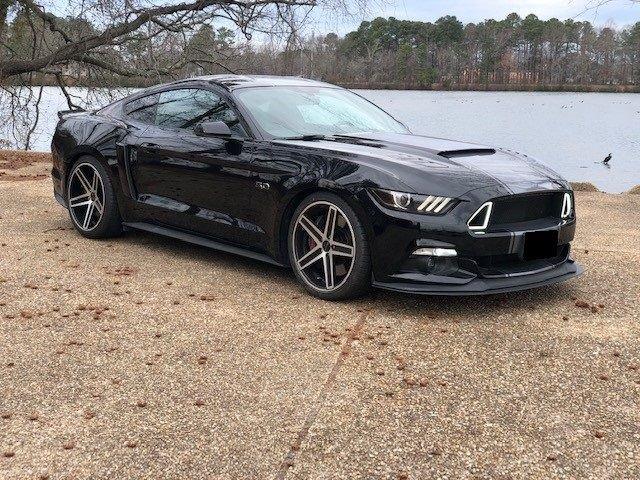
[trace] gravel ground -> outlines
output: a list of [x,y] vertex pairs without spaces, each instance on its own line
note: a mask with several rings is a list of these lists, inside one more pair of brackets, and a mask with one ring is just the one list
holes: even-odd
[[559,286],[522,293],[476,298],[425,298],[375,292],[367,298],[347,303],[326,303],[306,296],[288,271],[151,235],[134,232],[110,241],[89,241],[74,233],[66,212],[54,202],[49,180],[29,180],[20,181],[0,180],[0,479],[134,479],[356,479],[461,479],[640,478],[640,196],[578,192],[579,232],[574,246],[575,258],[587,268],[584,276]]

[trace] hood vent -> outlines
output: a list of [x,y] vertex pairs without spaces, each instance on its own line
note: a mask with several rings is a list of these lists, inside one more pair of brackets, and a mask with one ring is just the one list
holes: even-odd
[[484,148],[482,149],[468,149],[460,150],[442,151],[438,153],[438,155],[447,158],[451,159],[452,158],[467,157],[485,155],[494,155],[497,151],[494,149],[490,149]]

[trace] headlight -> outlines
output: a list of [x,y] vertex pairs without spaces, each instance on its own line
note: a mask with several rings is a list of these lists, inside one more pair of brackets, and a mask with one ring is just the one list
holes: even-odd
[[376,200],[386,207],[394,210],[433,215],[440,215],[444,214],[454,207],[457,202],[454,198],[442,196],[430,195],[421,195],[378,189],[372,189],[371,191]]

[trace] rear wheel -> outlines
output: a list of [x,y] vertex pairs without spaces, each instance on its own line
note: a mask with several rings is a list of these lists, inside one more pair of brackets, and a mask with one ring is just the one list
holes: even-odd
[[369,247],[364,229],[356,214],[347,203],[338,196],[324,192],[309,195],[300,205],[294,213],[289,232],[288,242],[289,256],[296,276],[312,295],[327,300],[337,300],[351,298],[361,295],[369,289],[371,273]]
[[121,220],[110,178],[101,163],[95,158],[88,156],[84,156],[77,160],[71,169],[67,184],[67,203],[70,216],[76,230],[85,237],[94,238],[107,238],[120,234],[122,230]]

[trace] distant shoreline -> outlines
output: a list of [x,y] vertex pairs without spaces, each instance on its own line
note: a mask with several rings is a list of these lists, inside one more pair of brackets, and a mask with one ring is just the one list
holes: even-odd
[[[575,93],[640,93],[640,85],[584,85],[564,84],[560,85],[544,84],[446,84],[440,83],[425,85],[398,83],[372,82],[342,82],[332,79],[323,80],[348,89],[383,90],[428,91],[445,91],[512,92],[552,92]],[[155,85],[157,83],[135,82],[122,82],[117,85],[68,85],[69,87],[90,88],[144,88]],[[36,82],[32,86],[58,87],[57,83],[45,81],[46,82]]]
[[640,93],[640,85],[534,85],[497,84],[479,85],[457,84],[446,85],[436,84],[428,86],[423,86],[387,83],[378,83],[356,82],[351,83],[337,82],[337,84],[345,88],[352,89],[383,90],[431,91],[457,91],[500,92],[551,92],[574,93]]

